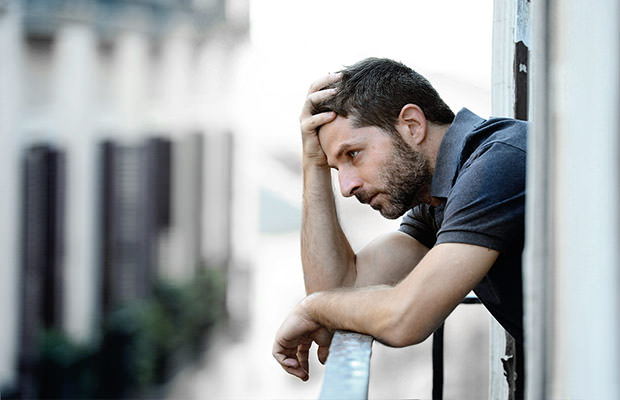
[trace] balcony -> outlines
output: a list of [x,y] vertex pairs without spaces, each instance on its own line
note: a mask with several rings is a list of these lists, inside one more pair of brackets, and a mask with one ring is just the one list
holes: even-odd
[[[332,339],[329,356],[326,364],[325,375],[319,399],[323,400],[340,399],[363,400],[368,398],[373,337],[353,332],[336,331]],[[432,392],[432,399],[437,400],[443,398],[444,371],[444,326],[443,324],[433,333],[432,358],[433,375]],[[479,299],[471,293],[460,304],[480,304]]]

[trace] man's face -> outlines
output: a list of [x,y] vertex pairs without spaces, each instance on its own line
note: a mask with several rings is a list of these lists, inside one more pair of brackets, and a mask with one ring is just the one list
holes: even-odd
[[338,116],[335,120],[321,127],[319,131],[319,138],[321,146],[327,157],[329,165],[338,170],[340,188],[343,196],[348,197],[355,195],[360,202],[369,204],[373,208],[379,210],[384,217],[392,219],[398,218],[412,207],[422,202],[427,201],[432,174],[429,162],[422,153],[411,148],[403,139],[394,137],[375,127],[352,128],[350,119]]

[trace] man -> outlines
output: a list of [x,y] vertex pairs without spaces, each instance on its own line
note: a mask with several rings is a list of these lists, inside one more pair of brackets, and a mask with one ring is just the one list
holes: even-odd
[[[298,304],[278,330],[272,354],[286,371],[304,380],[308,379],[308,352],[312,341],[317,342],[319,359],[324,362],[333,330],[341,329],[365,333],[388,345],[400,347],[422,342],[434,331],[472,289],[491,313],[518,342],[522,343],[521,257],[524,235],[526,122],[507,119],[482,119],[464,108],[455,116],[426,79],[402,64],[386,59],[366,59],[338,73],[326,76],[311,86],[300,117],[303,149],[303,213],[301,238],[302,260],[307,297]],[[399,230],[380,237],[355,254],[351,248],[338,222],[331,183],[330,167],[337,169],[342,196],[355,196],[388,218],[397,218],[406,213]]]

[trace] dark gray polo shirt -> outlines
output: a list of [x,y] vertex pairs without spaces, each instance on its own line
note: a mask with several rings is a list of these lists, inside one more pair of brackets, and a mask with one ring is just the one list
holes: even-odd
[[502,326],[519,342],[523,340],[522,275],[522,254],[524,242],[524,230],[526,147],[527,122],[501,118],[485,120],[466,109],[462,109],[456,116],[441,142],[431,186],[431,195],[441,199],[441,204],[435,207],[424,204],[415,207],[405,215],[399,229],[415,238],[429,248],[441,243],[462,243],[478,245],[499,251],[499,257],[488,273],[474,290],[481,301]]

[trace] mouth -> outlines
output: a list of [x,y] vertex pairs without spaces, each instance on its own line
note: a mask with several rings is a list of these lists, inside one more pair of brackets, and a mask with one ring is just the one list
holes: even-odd
[[376,204],[374,204],[377,199],[379,195],[378,193],[374,195],[369,199],[368,204],[373,208],[375,209],[379,206]]
[[356,193],[355,195],[360,203],[369,205],[371,208],[375,209],[379,209],[379,205],[377,203],[380,193],[378,192],[373,195],[367,196],[366,193],[361,192],[363,193]]

